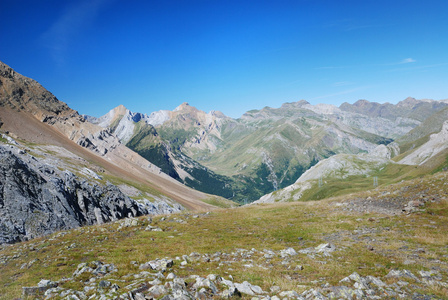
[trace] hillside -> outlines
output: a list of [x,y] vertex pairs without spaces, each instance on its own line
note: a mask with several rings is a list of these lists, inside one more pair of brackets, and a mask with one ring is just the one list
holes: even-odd
[[221,205],[232,205],[230,202],[186,187],[160,171],[160,169],[120,143],[117,137],[100,127],[85,121],[83,117],[60,101],[35,81],[17,73],[5,64],[0,63],[0,114],[2,139],[0,143],[2,176],[1,216],[0,225],[2,229],[1,243],[17,241],[83,225],[105,222],[131,216],[172,212],[182,209],[197,210],[209,210],[215,207],[203,201]]
[[[336,195],[341,195],[373,188],[379,185],[387,185],[431,173],[435,173],[448,168],[448,146],[447,137],[448,121],[447,110],[443,109],[430,116],[427,120],[397,141],[386,146],[382,144],[368,153],[358,154],[339,154],[321,161],[316,165],[309,169],[293,184],[281,190],[273,192],[263,196],[253,203],[268,203],[290,201],[298,201],[317,200]],[[409,150],[399,153],[404,149],[408,149],[409,145],[413,145]]]
[[248,112],[238,119],[232,119],[219,112],[206,113],[185,103],[178,107],[173,111],[158,111],[149,115],[131,112],[121,105],[98,119],[87,118],[93,122],[111,130],[129,147],[156,165],[173,178],[197,190],[222,196],[241,203],[255,200],[266,194],[290,185],[296,181],[304,172],[318,162],[333,155],[367,153],[381,144],[388,144],[394,139],[402,137],[421,125],[430,114],[442,113],[447,106],[446,102],[408,98],[396,104],[380,104],[361,100],[352,105],[345,103],[339,107],[324,104],[312,105],[304,100],[292,103],[285,103],[279,108],[265,108]]
[[346,299],[444,299],[448,298],[447,215],[448,196],[446,186],[447,172],[347,196],[318,201],[261,205],[196,214],[190,212],[167,216],[133,218],[102,225],[88,226],[19,244],[4,246],[0,249],[0,280],[3,284],[0,294],[0,299],[13,299],[19,297],[58,299],[66,297],[99,299],[103,298],[144,299],[152,298],[217,299],[229,297],[247,299]]

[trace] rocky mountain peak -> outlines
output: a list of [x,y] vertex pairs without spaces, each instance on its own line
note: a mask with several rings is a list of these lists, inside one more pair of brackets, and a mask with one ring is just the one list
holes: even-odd
[[47,116],[62,116],[77,115],[77,112],[69,108],[65,103],[60,101],[51,93],[34,80],[24,76],[16,72],[6,64],[0,61],[0,86],[3,86],[0,90],[0,106],[8,107],[17,110],[27,111],[39,119],[43,119]]
[[358,107],[364,107],[370,105],[377,104],[379,103],[374,102],[370,102],[370,101],[363,99],[361,99],[357,101],[353,104],[353,106]]
[[189,110],[193,108],[194,109],[196,109],[188,104],[190,103],[184,102],[173,110],[176,112],[179,111]]
[[397,103],[397,107],[408,107],[406,108],[412,107],[418,104],[420,101],[412,97],[407,97],[407,98]]
[[116,107],[112,110],[115,113],[113,114],[120,115],[124,115],[128,110],[124,105],[120,104],[120,105]]

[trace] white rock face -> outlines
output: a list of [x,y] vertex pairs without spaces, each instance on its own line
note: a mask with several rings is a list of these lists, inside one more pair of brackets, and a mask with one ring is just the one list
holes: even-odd
[[347,154],[339,154],[321,161],[317,164],[305,172],[295,183],[310,181],[308,180],[318,180],[319,178],[332,177],[346,178],[350,176],[359,175],[366,175],[375,169],[385,164],[390,163],[389,159],[382,157],[366,154],[353,155]]
[[400,154],[399,144],[395,143],[388,144],[387,146],[385,145],[380,145],[375,148],[369,152],[369,154],[377,157],[389,159]]
[[134,132],[135,124],[133,120],[133,116],[131,112],[128,110],[126,110],[126,113],[120,121],[117,127],[114,132],[119,139],[123,144],[126,144],[132,136]]
[[171,116],[170,114],[171,112],[167,110],[162,110],[155,112],[151,113],[149,117],[146,120],[147,123],[153,126],[156,126],[161,125],[167,121],[170,120]]
[[403,159],[398,162],[402,164],[415,165],[420,165],[426,162],[431,158],[448,148],[448,121],[445,121],[443,125],[442,129],[439,133],[431,135],[429,141],[419,147],[414,151]]

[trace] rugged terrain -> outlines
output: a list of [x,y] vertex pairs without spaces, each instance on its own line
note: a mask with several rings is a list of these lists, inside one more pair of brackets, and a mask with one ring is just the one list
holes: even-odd
[[333,195],[345,194],[383,184],[389,184],[435,172],[448,168],[448,154],[447,131],[448,127],[447,108],[432,114],[427,120],[393,143],[378,146],[367,153],[355,154],[339,154],[323,160],[309,169],[293,184],[281,190],[270,193],[260,198],[256,203],[269,203],[282,201],[317,200]]
[[197,214],[188,212],[167,216],[131,218],[101,225],[88,226],[13,245],[5,245],[0,251],[0,281],[2,285],[1,299],[12,299],[18,297],[44,299],[189,299],[227,298],[264,299],[446,299],[448,295],[447,208],[448,202],[447,172],[440,173],[422,178],[347,196],[317,201],[257,205]]
[[209,210],[215,207],[207,202],[217,205],[233,205],[230,202],[186,187],[162,172],[159,168],[122,144],[117,137],[101,127],[91,124],[35,81],[17,73],[10,67],[0,62],[0,114],[2,138],[0,142],[1,193],[0,198],[0,226],[2,230],[0,243],[10,243],[64,229],[115,220],[121,218],[146,214],[174,212],[181,209],[200,210]]
[[[279,108],[265,108],[248,112],[238,119],[229,118],[219,112],[206,113],[184,103],[173,111],[159,111],[148,115],[131,112],[121,105],[99,119],[87,117],[91,122],[110,129],[129,147],[142,155],[175,179],[198,190],[218,195],[240,202],[253,201],[268,193],[291,185],[308,169],[318,162],[337,154],[354,154],[372,152],[378,145],[391,143],[396,138],[413,143],[413,136],[420,136],[427,131],[417,130],[436,116],[443,120],[448,104],[444,101],[422,100],[408,98],[395,105],[387,103],[382,104],[361,100],[353,104],[345,103],[339,107],[324,104],[312,105],[305,101],[284,104]],[[400,149],[406,150],[404,143]],[[417,132],[406,137],[412,131]]]
[[[218,112],[205,113],[185,103],[173,111],[160,111],[149,115],[131,112],[121,105],[99,119],[80,115],[58,100],[35,81],[18,74],[0,62],[0,230],[0,299],[213,299],[223,298],[282,299],[448,299],[448,255],[447,224],[448,186],[447,101],[405,99],[396,105],[372,103],[364,100],[338,107],[327,105],[311,105],[305,101],[287,103],[276,109],[268,107],[248,112],[240,119],[231,119]],[[272,192],[249,206],[235,208],[233,202],[198,191],[203,190],[237,200],[256,199],[267,191]],[[182,182],[198,189],[187,188]]]

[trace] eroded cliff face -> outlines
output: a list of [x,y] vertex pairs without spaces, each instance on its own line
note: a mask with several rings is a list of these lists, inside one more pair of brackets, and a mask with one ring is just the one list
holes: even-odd
[[74,228],[85,225],[100,224],[120,219],[126,217],[133,217],[145,214],[155,214],[177,212],[183,208],[177,204],[169,204],[163,201],[150,202],[146,201],[138,202],[125,195],[117,186],[104,182],[95,172],[84,168],[79,170],[79,175],[65,168],[62,163],[53,165],[47,160],[29,154],[29,150],[10,144],[1,144],[0,149],[0,244],[20,241],[52,233],[56,231]]

